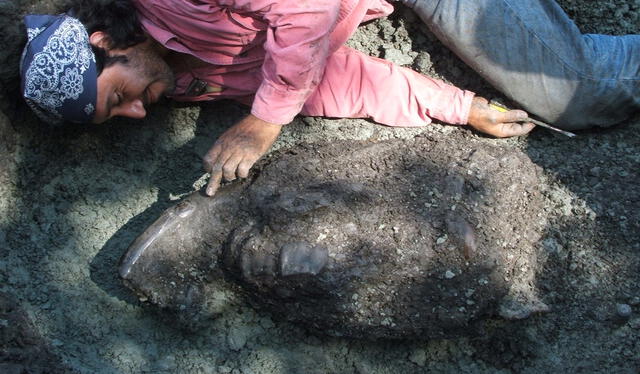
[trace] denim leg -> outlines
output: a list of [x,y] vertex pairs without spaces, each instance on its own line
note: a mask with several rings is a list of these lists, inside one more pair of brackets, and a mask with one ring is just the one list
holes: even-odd
[[401,0],[404,4],[412,8],[438,38],[464,61],[494,86],[529,112],[566,129],[579,129],[594,126],[609,126],[624,120],[640,109],[640,35],[614,36],[582,34],[554,0]]

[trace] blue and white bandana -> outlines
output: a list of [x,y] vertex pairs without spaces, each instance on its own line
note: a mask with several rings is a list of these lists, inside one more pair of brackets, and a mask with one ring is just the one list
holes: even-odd
[[63,13],[57,16],[45,15],[27,15],[24,19],[28,35],[28,40],[22,55],[21,66],[22,92],[27,103],[42,120],[51,124],[59,124],[65,121],[80,123],[89,123],[94,118],[97,95],[97,72],[95,56],[89,43],[89,37],[85,27],[79,20]]

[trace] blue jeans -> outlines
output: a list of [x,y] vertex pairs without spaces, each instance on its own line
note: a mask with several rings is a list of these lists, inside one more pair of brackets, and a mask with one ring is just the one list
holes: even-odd
[[554,0],[400,0],[407,6],[412,8],[438,38],[491,84],[529,112],[564,129],[582,129],[593,126],[609,126],[626,119],[640,109],[640,35],[615,36],[582,34]]

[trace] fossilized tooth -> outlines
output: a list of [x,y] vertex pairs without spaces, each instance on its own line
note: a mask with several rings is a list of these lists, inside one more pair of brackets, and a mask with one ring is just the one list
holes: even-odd
[[375,143],[335,143],[323,146],[306,145],[275,155],[257,167],[253,180],[224,187],[212,199],[196,192],[168,210],[135,241],[122,259],[119,275],[143,299],[178,312],[183,319],[200,319],[223,313],[228,306],[246,302],[275,316],[326,334],[359,337],[439,337],[470,333],[473,322],[498,315],[508,318],[523,318],[533,312],[547,310],[536,296],[537,242],[544,227],[544,217],[529,218],[541,207],[541,197],[537,189],[537,168],[523,153],[483,144],[476,150],[461,149],[445,142],[434,142],[423,138]]

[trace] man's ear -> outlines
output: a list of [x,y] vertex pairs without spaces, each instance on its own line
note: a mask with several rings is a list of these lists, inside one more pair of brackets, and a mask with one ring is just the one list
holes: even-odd
[[89,37],[90,44],[97,47],[107,50],[111,49],[112,45],[112,40],[110,36],[106,33],[102,31],[94,31]]

